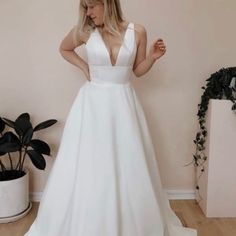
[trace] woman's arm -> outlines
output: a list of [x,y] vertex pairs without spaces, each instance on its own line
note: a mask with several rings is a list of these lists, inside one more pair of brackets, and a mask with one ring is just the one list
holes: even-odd
[[150,49],[148,55],[146,55],[147,39],[147,35],[146,30],[143,26],[139,25],[134,25],[137,27],[135,27],[137,32],[136,36],[137,40],[137,51],[135,60],[133,68],[133,71],[136,76],[139,77],[143,75],[148,72],[156,60],[158,59],[165,54],[166,50],[165,44],[164,43],[162,39],[158,39],[152,44]]
[[75,27],[73,27],[70,31],[65,37],[62,41],[59,48],[60,53],[64,59],[81,69],[84,73],[87,79],[90,80],[89,75],[89,70],[87,62],[86,62],[73,50],[77,47],[81,45],[85,42],[85,36],[79,35],[78,39],[78,41],[76,36],[75,38]]

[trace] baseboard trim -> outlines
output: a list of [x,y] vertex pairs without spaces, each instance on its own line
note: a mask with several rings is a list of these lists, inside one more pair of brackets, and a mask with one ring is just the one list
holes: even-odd
[[42,197],[42,192],[30,192],[29,196],[30,200],[30,201],[35,202],[40,202],[40,201]]
[[[191,199],[195,199],[196,197],[195,191],[193,190],[181,190],[165,189],[166,192],[169,200],[178,200]],[[42,192],[30,192],[30,201],[35,202],[40,202],[40,201],[42,197]]]
[[179,190],[169,189],[165,189],[166,192],[168,196],[169,201],[170,200],[177,200],[192,199],[196,199],[196,197],[195,190]]

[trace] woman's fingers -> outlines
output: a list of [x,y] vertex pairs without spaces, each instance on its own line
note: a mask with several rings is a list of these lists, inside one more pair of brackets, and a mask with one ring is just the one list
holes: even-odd
[[165,47],[165,45],[162,39],[158,39],[155,43],[155,47],[156,46],[164,47],[163,46]]
[[155,43],[154,42],[154,46],[160,48],[160,50],[165,51],[166,49],[166,47],[162,39],[157,39]]

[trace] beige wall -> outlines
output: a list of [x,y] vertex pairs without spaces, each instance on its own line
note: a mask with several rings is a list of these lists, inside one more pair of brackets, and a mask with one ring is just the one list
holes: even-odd
[[[223,67],[234,66],[236,51],[236,34],[234,29],[236,1],[232,0],[161,0],[137,1],[123,1],[123,7],[127,20],[144,25],[148,32],[148,46],[156,37],[161,37],[165,40],[167,47],[167,53],[145,76],[134,81],[135,88],[146,113],[157,155],[164,187],[168,189],[186,189],[190,190],[194,188],[194,172],[192,166],[184,167],[182,166],[191,161],[194,150],[193,140],[197,129],[197,106],[202,91],[201,87],[210,74]],[[31,191],[38,192],[42,191],[57,152],[66,118],[73,101],[81,85],[85,82],[85,78],[77,68],[63,60],[58,51],[58,47],[61,40],[77,20],[77,2],[65,0],[19,1],[0,1],[0,77],[1,83],[0,90],[1,98],[0,115],[14,120],[21,112],[29,112],[32,116],[33,125],[44,120],[53,118],[58,119],[58,123],[47,130],[41,131],[36,137],[41,138],[51,144],[53,158],[46,157],[47,165],[45,172],[37,170],[31,166],[30,161],[26,162],[32,170],[31,177]],[[84,51],[79,49],[79,53]]]

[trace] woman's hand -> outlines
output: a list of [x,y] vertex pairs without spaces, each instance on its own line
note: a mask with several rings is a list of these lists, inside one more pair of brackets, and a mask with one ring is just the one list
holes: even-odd
[[65,36],[60,45],[59,50],[64,59],[68,60],[67,61],[81,69],[86,77],[87,80],[90,81],[89,67],[86,61],[85,61],[75,52],[75,48],[85,43],[85,35],[81,35],[77,37],[79,38],[76,37],[76,27],[73,27],[67,35]]
[[150,49],[149,51],[149,55],[148,55],[151,59],[155,61],[164,55],[166,51],[166,47],[162,39],[158,38],[160,39],[158,39],[152,44]]
[[90,78],[89,67],[87,63],[84,63],[82,67],[82,70],[86,78],[86,81],[87,79],[90,83],[91,79]]

